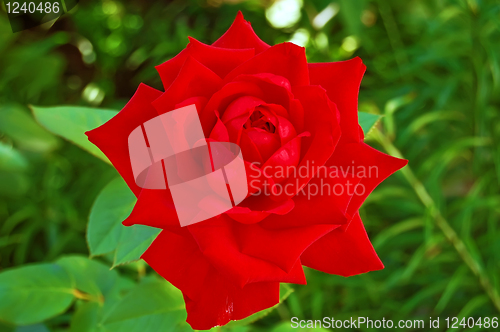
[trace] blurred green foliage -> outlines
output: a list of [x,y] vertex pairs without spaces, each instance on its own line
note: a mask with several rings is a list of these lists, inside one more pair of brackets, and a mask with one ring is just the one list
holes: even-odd
[[[20,324],[36,324],[21,328],[0,322],[0,331],[97,331],[96,324],[107,331],[166,331],[184,316],[176,307],[177,293],[155,277],[142,261],[107,270],[117,260],[113,253],[90,260],[86,234],[90,210],[100,191],[118,174],[111,166],[80,148],[48,132],[35,121],[27,105],[47,106],[74,105],[118,110],[127,102],[141,81],[160,90],[162,85],[154,67],[175,55],[188,43],[187,35],[210,44],[226,30],[240,9],[262,39],[270,44],[291,40],[305,46],[309,62],[339,61],[360,55],[367,67],[360,94],[359,110],[383,116],[376,130],[367,137],[367,143],[392,154],[398,150],[410,161],[407,171],[397,173],[375,190],[361,209],[366,228],[386,269],[346,279],[307,269],[308,286],[293,286],[294,292],[286,292],[287,301],[248,326],[233,324],[221,330],[244,331],[288,331],[290,318],[319,319],[326,315],[341,319],[362,316],[378,319],[422,319],[427,322],[430,317],[499,317],[500,253],[500,3],[492,0],[413,0],[407,1],[385,0],[290,1],[281,9],[272,1],[177,0],[165,2],[86,0],[54,23],[13,34],[4,13],[0,13],[0,270],[36,262],[40,279],[56,278],[62,291],[52,297],[21,299],[17,305],[46,304],[37,321],[30,317],[8,317]],[[135,304],[147,303],[148,295],[155,300],[148,305],[165,309],[158,321],[147,314],[147,304],[141,317],[125,326],[123,315]],[[8,270],[0,276],[23,288],[23,277],[29,270]],[[79,117],[81,129],[94,120]],[[100,295],[110,299],[102,308]],[[286,19],[292,20],[286,28],[279,25]],[[293,13],[294,2],[300,10]],[[173,331],[187,328],[181,324]],[[144,326],[145,321],[158,323]],[[164,294],[163,300],[153,295]]]

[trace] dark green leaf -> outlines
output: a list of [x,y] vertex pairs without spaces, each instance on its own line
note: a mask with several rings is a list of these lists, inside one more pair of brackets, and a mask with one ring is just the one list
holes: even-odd
[[366,137],[370,131],[376,124],[380,119],[381,115],[374,114],[362,112],[358,112],[359,123]]
[[58,144],[57,138],[48,132],[37,123],[34,120],[29,114],[30,113],[24,111],[23,108],[15,104],[8,104],[0,108],[0,132],[4,133],[17,143],[21,147],[28,150],[41,152],[53,150]]
[[25,325],[37,323],[61,313],[68,309],[74,299],[73,292],[72,281],[68,273],[61,267],[55,264],[36,264],[13,269],[0,273],[0,320],[5,321],[19,325]]
[[131,332],[158,331],[164,332],[193,331],[186,322],[186,312],[182,295],[180,291],[164,280],[150,279],[145,281],[135,288],[122,299],[110,312],[106,314],[100,324],[105,331],[114,332],[120,332],[124,331]]
[[136,198],[121,178],[117,178],[109,183],[101,192],[98,196],[91,210],[87,232],[87,238],[91,256],[99,255],[112,252],[117,248],[122,236],[122,232],[126,228],[120,223],[129,216],[136,202]]
[[92,108],[68,106],[48,107],[41,107],[31,106],[34,115],[39,123],[51,132],[68,140],[107,162],[110,162],[105,155],[93,144],[87,138],[85,132],[93,129],[103,124],[119,112],[112,110],[98,109]]
[[98,322],[100,311],[102,310],[100,304],[96,302],[81,302],[77,307],[74,313],[71,318],[70,328],[69,332],[94,332],[98,331]]
[[108,266],[95,260],[92,260],[82,256],[66,256],[59,259],[56,263],[62,267],[74,278],[75,288],[92,296],[96,301],[103,302],[108,293],[113,289],[117,282],[119,277],[117,271],[110,271]]
[[114,266],[139,259],[142,254],[149,246],[159,233],[160,229],[139,225],[125,227],[121,223],[130,213],[137,200],[126,184],[121,178],[117,178],[108,184],[102,191],[97,198],[91,211],[87,234],[88,241],[91,255],[99,255],[112,252],[115,252]]
[[116,250],[113,266],[114,267],[118,265],[138,260],[151,244],[161,231],[160,229],[155,228],[142,225],[132,225],[134,226],[127,227],[122,230],[122,234],[120,242]]
[[0,170],[13,171],[21,171],[26,169],[28,164],[26,160],[23,155],[13,148],[5,144],[0,141]]
[[35,324],[37,325],[20,326],[15,329],[14,332],[50,332],[50,330],[43,324]]

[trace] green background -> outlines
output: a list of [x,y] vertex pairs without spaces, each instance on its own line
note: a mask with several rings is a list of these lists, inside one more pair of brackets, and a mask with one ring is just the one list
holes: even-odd
[[[347,279],[306,269],[308,285],[282,289],[283,304],[242,323],[230,324],[221,331],[289,331],[290,318],[317,319],[327,316],[339,319],[362,316],[374,319],[424,319],[427,329],[429,317],[441,317],[440,330],[446,330],[444,317],[500,317],[500,254],[500,4],[496,1],[405,0],[373,0],[303,1],[296,22],[287,27],[276,27],[276,5],[271,1],[210,0],[206,1],[88,1],[84,1],[55,23],[13,34],[4,11],[0,15],[0,331],[189,331],[180,294],[141,261],[123,265],[136,257],[156,233],[143,229],[110,229],[130,212],[134,200],[123,187],[113,167],[84,150],[89,148],[78,133],[107,119],[114,112],[72,108],[43,108],[64,105],[120,110],[141,82],[162,90],[160,79],[153,67],[182,51],[191,35],[204,43],[214,42],[229,26],[240,9],[259,35],[269,45],[289,40],[302,42],[310,62],[338,61],[360,56],[368,68],[361,85],[359,111],[383,116],[365,140],[379,150],[409,159],[409,165],[378,187],[363,206],[360,213],[377,252],[387,268]],[[86,236],[89,217],[98,225],[111,225],[109,229]],[[322,26],[315,19],[327,6],[334,16]],[[27,105],[35,105],[36,121]]]

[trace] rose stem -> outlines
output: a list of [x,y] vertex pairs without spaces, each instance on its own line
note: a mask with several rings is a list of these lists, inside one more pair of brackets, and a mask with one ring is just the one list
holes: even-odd
[[[429,212],[432,217],[447,239],[454,247],[462,259],[470,269],[479,279],[481,285],[492,301],[497,310],[500,312],[500,297],[490,281],[489,277],[485,272],[480,264],[476,262],[461,239],[443,216],[434,201],[429,194],[424,185],[417,179],[409,164],[400,170],[403,175],[412,187],[415,192]],[[395,157],[404,159],[403,155],[381,131],[377,128],[373,128],[373,130],[370,134],[383,146],[387,153]]]

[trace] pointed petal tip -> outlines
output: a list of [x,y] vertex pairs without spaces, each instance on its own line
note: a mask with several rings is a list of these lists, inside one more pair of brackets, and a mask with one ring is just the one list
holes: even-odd
[[364,267],[362,270],[355,271],[350,271],[347,273],[340,273],[338,274],[344,277],[350,277],[359,275],[371,272],[383,270],[385,267],[384,265],[378,256],[376,261],[372,261],[372,264]]
[[362,59],[358,56],[355,57],[350,60],[356,62],[360,63],[363,63]]
[[255,33],[250,23],[243,18],[243,13],[239,10],[233,22],[227,31],[217,40],[211,45],[226,48],[240,49],[243,48],[254,48],[257,54],[269,48],[270,46],[260,39]]
[[243,20],[244,22],[244,16],[241,10],[238,10],[235,20],[235,21],[238,20]]
[[409,161],[409,160],[396,157],[392,156],[388,155],[393,158],[394,163],[395,167],[395,172],[403,168],[408,165]]

